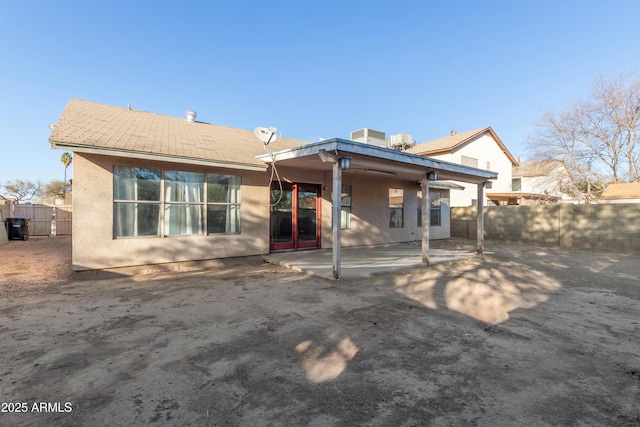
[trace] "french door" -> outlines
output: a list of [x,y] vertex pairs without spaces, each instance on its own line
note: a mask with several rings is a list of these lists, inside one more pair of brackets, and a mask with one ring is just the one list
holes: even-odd
[[321,240],[321,205],[320,186],[312,184],[283,183],[281,188],[277,182],[271,187],[270,238],[270,250],[286,250],[312,248],[319,248]]

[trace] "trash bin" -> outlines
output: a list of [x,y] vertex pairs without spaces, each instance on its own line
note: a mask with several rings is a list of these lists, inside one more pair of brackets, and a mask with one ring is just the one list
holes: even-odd
[[28,238],[28,219],[25,217],[11,217],[6,219],[7,225],[7,232],[9,240],[22,240],[26,241]]

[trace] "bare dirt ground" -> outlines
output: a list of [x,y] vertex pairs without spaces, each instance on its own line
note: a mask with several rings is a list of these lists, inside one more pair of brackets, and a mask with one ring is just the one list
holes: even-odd
[[197,271],[88,281],[68,280],[70,239],[53,238],[11,242],[0,247],[0,402],[0,426],[90,425],[94,426],[173,425],[232,426],[273,425],[348,426],[512,426],[516,425],[555,426],[640,426],[640,256],[488,244],[485,257],[352,281],[333,282],[292,272],[254,260],[215,271]]

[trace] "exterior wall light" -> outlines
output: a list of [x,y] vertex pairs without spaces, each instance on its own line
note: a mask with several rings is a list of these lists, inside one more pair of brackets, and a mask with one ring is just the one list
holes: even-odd
[[339,167],[343,170],[349,170],[351,167],[351,162],[352,158],[347,156],[346,156],[339,159]]

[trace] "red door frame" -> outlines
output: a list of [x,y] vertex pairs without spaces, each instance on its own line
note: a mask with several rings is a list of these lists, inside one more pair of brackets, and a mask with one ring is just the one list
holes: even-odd
[[[321,247],[321,232],[322,208],[321,185],[316,184],[294,183],[282,183],[283,189],[292,190],[292,242],[283,242],[273,243],[271,240],[272,235],[270,230],[270,251],[289,250],[316,249]],[[298,241],[298,191],[301,189],[312,188],[316,190],[316,240],[312,241]],[[280,184],[275,183],[270,190],[279,189]],[[271,217],[269,221],[271,231]]]

